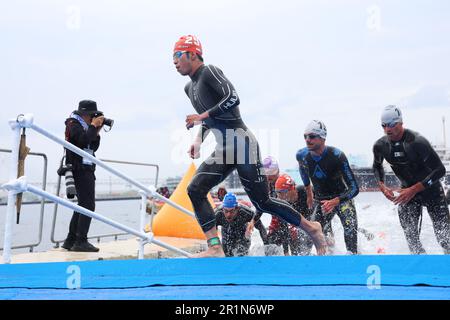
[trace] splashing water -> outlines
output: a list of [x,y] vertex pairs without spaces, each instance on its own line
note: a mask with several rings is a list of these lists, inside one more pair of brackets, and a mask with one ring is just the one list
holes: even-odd
[[[364,233],[358,232],[358,249],[360,253],[366,255],[389,254],[410,254],[406,240],[398,218],[397,206],[388,200],[379,192],[361,192],[355,199],[359,228],[363,228],[374,235],[373,240],[368,240]],[[443,250],[437,242],[431,220],[425,207],[424,209],[422,225],[420,238],[424,247],[428,254],[443,254]],[[347,254],[344,241],[342,224],[337,216],[332,219],[332,224],[335,240],[335,245],[332,255],[343,255]],[[252,243],[249,254],[253,256],[260,256],[264,255],[264,246],[256,228],[252,236]],[[270,214],[264,214],[261,218],[263,223],[267,228],[270,223],[271,219]],[[271,249],[272,255],[283,255],[283,250],[280,247]],[[311,251],[315,255],[315,248]]]

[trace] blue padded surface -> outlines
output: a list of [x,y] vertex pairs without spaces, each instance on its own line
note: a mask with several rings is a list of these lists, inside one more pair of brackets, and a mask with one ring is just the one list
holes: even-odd
[[375,266],[380,269],[381,285],[397,285],[401,286],[422,285],[446,287],[450,285],[450,256],[440,255],[382,255],[368,256],[320,256],[298,257],[253,257],[185,259],[118,260],[59,263],[41,263],[0,265],[0,288],[67,288],[68,270],[69,266],[78,266],[81,274],[81,289],[102,288],[140,288],[157,285],[196,286],[221,285],[270,285],[293,286],[316,285],[320,286],[339,285],[357,285],[366,286],[371,273],[367,271],[369,266]]

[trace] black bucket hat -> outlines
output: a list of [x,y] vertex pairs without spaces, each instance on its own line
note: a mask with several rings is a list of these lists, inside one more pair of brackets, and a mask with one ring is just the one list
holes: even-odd
[[97,104],[95,101],[91,100],[83,100],[79,102],[78,110],[77,110],[80,115],[94,115],[102,112],[97,109]]

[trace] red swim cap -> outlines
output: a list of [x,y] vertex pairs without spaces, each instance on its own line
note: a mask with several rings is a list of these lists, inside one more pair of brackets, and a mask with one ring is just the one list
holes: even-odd
[[275,186],[275,190],[291,190],[295,189],[295,182],[290,176],[286,174],[282,174],[276,181]]
[[202,46],[200,42],[196,36],[192,35],[185,35],[187,36],[182,36],[175,44],[174,49],[174,53],[178,51],[184,51],[193,52],[201,56],[202,56]]

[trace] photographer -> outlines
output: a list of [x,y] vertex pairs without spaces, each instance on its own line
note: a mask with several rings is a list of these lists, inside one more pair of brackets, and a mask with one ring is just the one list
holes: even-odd
[[[97,110],[97,105],[95,101],[87,100],[81,100],[79,104],[78,110],[74,111],[71,115],[65,122],[66,127],[65,134],[66,140],[88,153],[95,156],[94,152],[99,148],[100,142],[100,137],[99,133],[104,124],[105,120],[102,112]],[[66,149],[66,167],[72,168],[75,187],[79,205],[91,211],[95,211],[95,164],[88,160]],[[87,236],[92,218],[77,212],[74,212],[70,223],[68,235],[62,247],[70,251],[85,252],[97,252],[100,250],[88,242]]]

